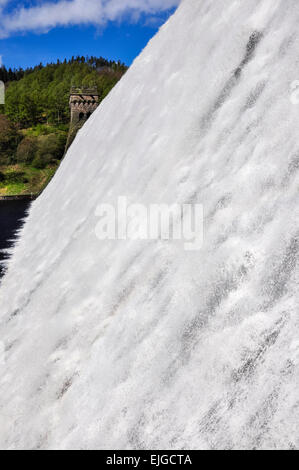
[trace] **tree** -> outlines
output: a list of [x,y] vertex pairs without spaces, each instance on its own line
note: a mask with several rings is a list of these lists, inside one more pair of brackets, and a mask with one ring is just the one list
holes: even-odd
[[38,137],[37,142],[37,148],[34,159],[32,163],[36,168],[45,168],[49,164],[54,163],[61,159],[63,156],[66,143],[66,135],[60,133],[55,134],[43,135]]

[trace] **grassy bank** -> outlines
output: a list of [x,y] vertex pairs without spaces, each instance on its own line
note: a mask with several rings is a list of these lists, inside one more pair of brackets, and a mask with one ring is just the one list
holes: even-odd
[[42,169],[38,169],[21,163],[13,165],[0,166],[0,196],[31,195],[29,194],[37,195],[43,190],[55,173],[59,164],[58,162],[49,165]]

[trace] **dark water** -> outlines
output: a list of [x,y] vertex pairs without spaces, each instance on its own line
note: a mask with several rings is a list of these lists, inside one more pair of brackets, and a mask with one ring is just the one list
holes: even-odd
[[4,273],[4,268],[2,262],[6,260],[8,256],[7,253],[3,253],[2,250],[9,248],[13,245],[17,230],[21,228],[23,224],[28,210],[31,203],[30,201],[17,200],[15,201],[0,201],[0,279]]

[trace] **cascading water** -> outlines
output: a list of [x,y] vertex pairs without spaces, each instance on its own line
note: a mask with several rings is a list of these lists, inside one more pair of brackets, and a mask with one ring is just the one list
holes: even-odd
[[[299,390],[298,265],[299,109],[296,82],[299,78],[299,4],[297,0],[184,0],[173,17],[166,23],[82,129],[48,188],[34,203],[11,260],[1,288],[0,340],[3,348],[0,384],[0,444],[2,448],[139,448],[208,449],[299,448]],[[121,195],[131,203],[203,204],[204,210],[204,242],[201,250],[188,252],[180,242],[147,240],[99,240],[94,233],[98,220],[96,208],[102,203],[115,204]]]

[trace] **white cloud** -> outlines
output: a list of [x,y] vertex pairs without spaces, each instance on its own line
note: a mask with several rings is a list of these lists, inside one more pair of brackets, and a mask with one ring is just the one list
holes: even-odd
[[152,15],[165,11],[179,4],[181,0],[60,0],[57,2],[48,2],[34,6],[28,7],[21,6],[11,12],[5,12],[5,6],[10,0],[0,0],[0,21],[1,25],[0,38],[4,38],[16,33],[31,31],[45,32],[57,26],[63,26],[85,24],[104,25],[110,21],[120,20],[125,15],[136,15],[144,13]]

